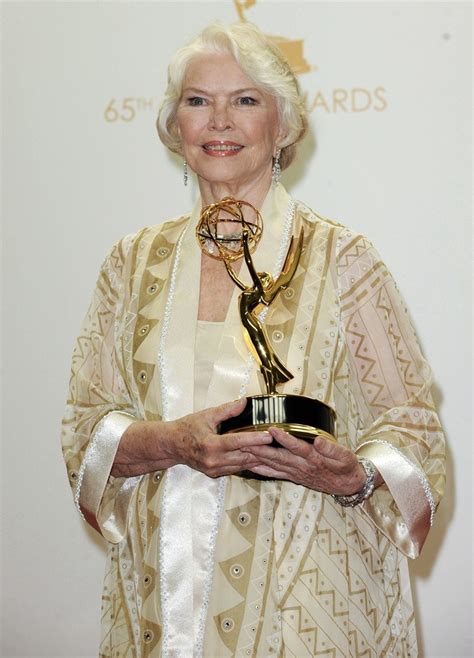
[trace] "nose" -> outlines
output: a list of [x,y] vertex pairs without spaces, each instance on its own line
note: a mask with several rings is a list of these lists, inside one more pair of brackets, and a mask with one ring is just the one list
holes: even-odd
[[232,121],[230,109],[231,109],[227,103],[228,102],[216,102],[212,107],[209,124],[209,128],[216,131],[223,131],[232,128]]

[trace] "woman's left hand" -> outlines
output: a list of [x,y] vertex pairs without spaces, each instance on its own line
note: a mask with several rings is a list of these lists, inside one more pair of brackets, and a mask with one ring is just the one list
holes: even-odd
[[367,477],[355,454],[350,449],[319,436],[315,437],[313,444],[296,438],[279,428],[273,427],[269,431],[273,437],[283,447],[279,448],[273,448],[269,446],[254,446],[242,449],[251,453],[258,457],[264,465],[248,469],[258,474],[277,479],[284,479],[324,493],[340,495],[351,495],[361,490],[366,481]]

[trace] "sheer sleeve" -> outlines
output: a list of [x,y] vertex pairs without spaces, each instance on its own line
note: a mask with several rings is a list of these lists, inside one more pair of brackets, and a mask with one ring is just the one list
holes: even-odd
[[114,478],[110,473],[121,436],[129,425],[135,420],[136,413],[126,382],[121,352],[118,320],[125,298],[124,269],[125,257],[133,242],[133,236],[128,236],[114,246],[102,265],[94,293],[73,351],[68,400],[62,426],[62,448],[76,505],[82,517],[111,542],[119,542],[125,532],[127,511],[134,490],[140,478]]
[[436,508],[444,490],[444,438],[430,392],[432,377],[430,368],[423,356],[405,305],[391,275],[371,244],[363,237],[343,230],[337,244],[338,290],[342,328],[345,340],[353,421],[355,425],[355,449],[358,455],[372,459],[385,481],[363,505],[363,509],[382,532],[407,556],[416,557],[420,551],[433,520]]

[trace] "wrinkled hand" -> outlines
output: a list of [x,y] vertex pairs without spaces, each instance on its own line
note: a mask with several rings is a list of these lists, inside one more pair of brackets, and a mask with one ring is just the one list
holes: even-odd
[[272,438],[268,432],[243,432],[218,435],[216,431],[219,423],[227,419],[238,415],[245,408],[245,399],[229,403],[189,415],[170,423],[170,438],[168,442],[172,460],[176,463],[182,463],[202,472],[211,477],[216,477],[233,474],[262,465],[262,460],[246,449],[262,446],[271,442]]
[[185,464],[212,477],[232,474],[262,465],[262,459],[243,449],[271,444],[272,438],[268,432],[246,432],[218,435],[217,428],[222,421],[238,415],[245,407],[245,399],[191,414],[173,421],[136,421],[129,426],[123,435],[118,447],[111,473],[115,477],[130,477],[169,468],[177,464]]
[[324,493],[340,495],[351,495],[359,491],[363,486],[366,480],[365,471],[358,461],[357,457],[352,451],[345,447],[319,436],[311,443],[296,438],[279,428],[270,428],[269,433],[283,447],[275,448],[267,446],[250,446],[242,449],[260,459],[262,465],[257,465],[249,469],[258,474],[277,479],[284,479]]

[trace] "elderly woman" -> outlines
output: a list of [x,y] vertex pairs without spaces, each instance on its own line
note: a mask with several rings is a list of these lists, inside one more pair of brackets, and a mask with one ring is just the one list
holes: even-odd
[[[191,170],[196,174],[201,196],[190,214],[143,230],[116,243],[105,260],[73,357],[69,402],[63,432],[64,453],[77,507],[85,519],[107,539],[109,548],[103,600],[103,631],[100,656],[288,656],[417,656],[417,648],[407,560],[418,555],[432,522],[444,483],[442,433],[429,392],[431,376],[393,279],[367,238],[322,217],[290,197],[278,181],[280,170],[289,166],[307,123],[297,82],[281,52],[251,24],[228,26],[212,25],[176,54],[170,65],[168,89],[157,122],[163,144],[184,158],[185,183]],[[202,208],[229,195],[259,208],[264,222],[263,238],[253,256],[256,270],[279,275],[291,237],[304,229],[304,248],[294,279],[269,308],[264,324],[273,345],[294,378],[282,386],[282,392],[308,396],[329,405],[337,414],[336,443],[319,436],[309,443],[277,429],[217,435],[219,423],[242,412],[244,395],[264,393],[263,380],[243,339],[237,299],[240,292],[221,262],[201,252],[194,233]],[[269,445],[275,437],[281,448]]]

